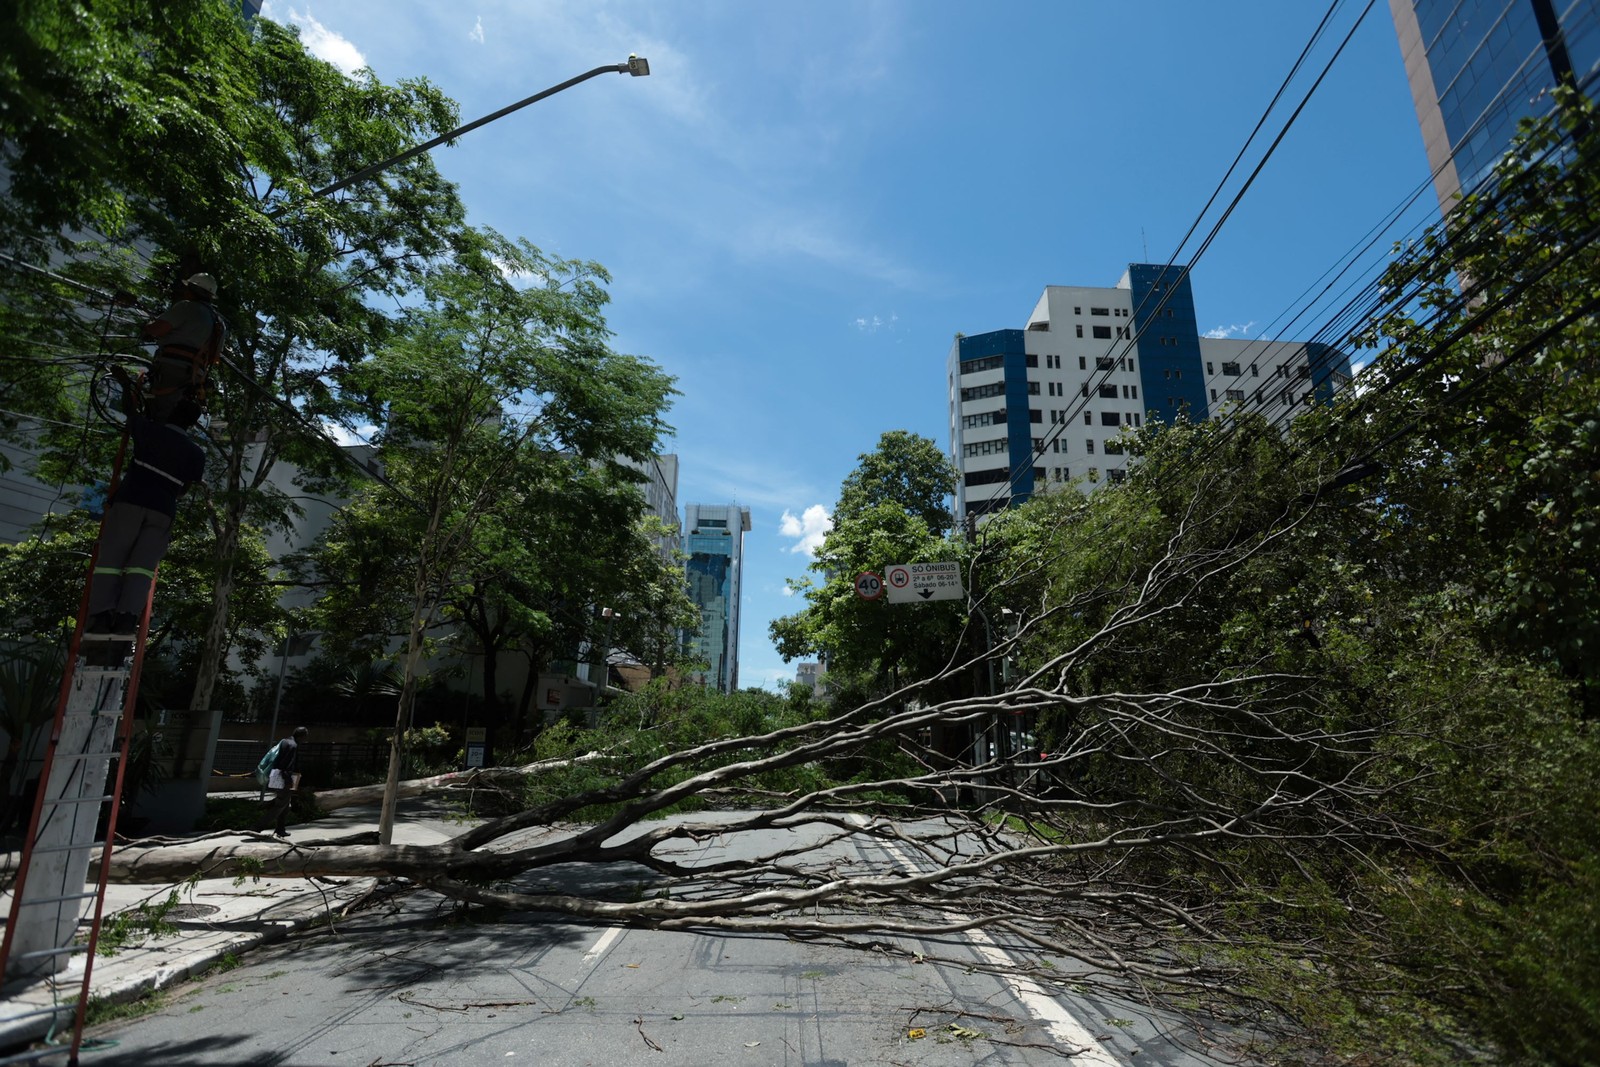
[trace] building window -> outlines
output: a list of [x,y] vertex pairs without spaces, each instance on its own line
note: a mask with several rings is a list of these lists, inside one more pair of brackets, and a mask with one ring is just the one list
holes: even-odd
[[1110,310],[1105,307],[1091,307],[1090,312],[1092,316],[1101,316],[1099,317],[1109,316]]
[[1085,398],[1089,396],[1089,387],[1086,382],[1080,385],[1080,395]]
[[1170,368],[1164,369],[1164,376],[1165,380],[1171,380],[1172,372]]
[[1206,361],[1206,372],[1208,376],[1214,375],[1214,364],[1210,361]]
[[1236,362],[1223,362],[1222,369],[1224,375],[1234,376],[1238,376],[1242,373],[1240,364]]
[[1131,387],[1131,399],[1138,399],[1138,385],[1136,384]]
[[1077,324],[1075,327],[1076,337],[1081,338],[1084,336],[1083,332],[1083,328],[1082,324]]
[[973,486],[1004,483],[1009,481],[1009,469],[1003,467],[995,469],[969,472],[965,476],[964,482],[966,486]]
[[1089,454],[1095,454],[1095,440],[1092,438],[1086,438],[1086,452]]
[[1227,389],[1225,394],[1228,401],[1242,402],[1245,400],[1245,391],[1242,389]]
[[960,373],[964,375],[970,373],[975,373],[1003,368],[1004,357],[997,355],[962,362],[960,366]]
[[1122,455],[1124,452],[1124,446],[1121,440],[1113,438],[1106,440],[1104,447],[1105,454],[1110,455]]
[[1002,409],[998,411],[962,416],[962,428],[970,429],[993,425],[1003,424],[1006,420],[1007,415],[1006,410]]
[[1079,364],[1080,370],[1086,370],[1086,357],[1080,356],[1078,360]]
[[1139,428],[1142,424],[1142,418],[1140,414],[1136,412],[1134,415],[1134,427]]
[[1129,389],[1130,391],[1130,386],[1126,385],[1122,385],[1122,397],[1126,399],[1130,398]]
[[1097,357],[1097,364],[1096,369],[1099,371],[1109,371],[1116,369],[1116,361],[1110,357],[1106,356]]
[[1074,306],[1074,314],[1078,315],[1082,315],[1082,310],[1081,306]]
[[1120,468],[1111,468],[1107,470],[1108,479],[1111,483],[1116,484],[1124,482],[1125,478],[1125,471]]
[[1210,390],[1210,396],[1212,401],[1215,402],[1218,398],[1217,390],[1214,388]]
[[1101,384],[1098,389],[1098,395],[1102,398],[1108,398],[1113,399],[1117,398],[1118,392],[1118,387],[1114,384]]
[[1128,329],[1125,327],[1117,327],[1116,333],[1117,339],[1127,339],[1128,335]]
[[1050,325],[1048,321],[1039,321],[1028,324],[1028,330],[1036,332],[1046,332],[1050,330]]
[[1097,467],[1089,467],[1087,471],[1087,478],[1090,483],[1098,483],[1099,479],[1099,471]]
[[[1004,381],[978,386],[961,389],[961,400],[964,402],[1004,395],[1006,389]],[[1031,392],[1037,393],[1037,383],[1029,383]]]
[[1101,412],[1101,425],[1115,427],[1120,424],[1119,414],[1115,412]]
[[1040,395],[1039,383],[1031,381],[1027,383],[1027,395]]
[[1135,367],[1133,358],[1129,357],[1127,365],[1127,369],[1131,372],[1135,371]]
[[1038,368],[1038,359],[1037,354],[1026,354],[1024,361],[1027,368]]
[[1096,325],[1092,327],[1092,334],[1094,339],[1112,339],[1112,334],[1111,327],[1107,326]]
[[1083,415],[1085,425],[1092,425],[1092,414],[1086,410]]
[[1045,448],[1044,440],[1039,438],[1033,438],[1032,441],[1034,453],[1042,453]]
[[1252,377],[1259,377],[1259,368],[1257,364],[1253,363],[1250,366]]
[[1174,368],[1173,375],[1175,379],[1181,379],[1181,368]]
[[1042,423],[1042,410],[1029,408],[1029,420],[1030,424],[1038,424]]
[[993,440],[970,443],[963,445],[963,453],[966,458],[1008,453],[1008,440],[1003,438]]

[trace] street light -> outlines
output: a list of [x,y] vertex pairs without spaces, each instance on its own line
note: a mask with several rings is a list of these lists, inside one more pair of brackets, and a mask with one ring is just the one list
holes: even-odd
[[[650,72],[648,60],[631,54],[626,62],[600,66],[421,144],[363,169],[345,178],[312,192],[308,199],[322,198],[459,137],[473,130],[603,73],[625,73],[633,77],[649,76]],[[268,214],[274,215],[285,208],[281,207]]]

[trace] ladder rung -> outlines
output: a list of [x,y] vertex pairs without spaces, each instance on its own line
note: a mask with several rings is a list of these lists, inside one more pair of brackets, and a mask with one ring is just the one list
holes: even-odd
[[71,804],[100,803],[113,799],[114,795],[109,794],[98,797],[92,796],[85,796],[73,798],[69,797],[61,797],[47,800],[41,808],[50,808],[59,805]]
[[53,957],[76,952],[84,952],[87,948],[86,944],[75,944],[58,948],[35,950],[15,954],[14,958],[20,960]]
[[19,907],[23,908],[53,903],[63,903],[76,900],[91,899],[99,895],[97,891],[86,891],[79,893],[48,897],[29,898],[23,900]]
[[37,847],[33,850],[35,854],[53,854],[68,853],[81,850],[98,848],[104,843],[99,841],[74,845]]

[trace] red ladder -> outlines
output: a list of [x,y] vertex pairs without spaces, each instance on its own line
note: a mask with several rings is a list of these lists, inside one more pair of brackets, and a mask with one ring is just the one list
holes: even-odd
[[[7,1013],[7,1026],[54,1034],[68,1008],[56,999],[73,955],[83,955],[83,971],[76,998],[70,1047],[54,1045],[0,1059],[0,1065],[37,1061],[67,1053],[69,1066],[77,1067],[123,785],[155,585],[153,581],[133,637],[84,633],[90,583],[85,585],[40,776],[37,794],[15,880],[0,956],[6,998],[22,1009]],[[86,889],[101,806],[110,803],[94,889]],[[87,943],[75,943],[81,915],[90,901],[92,915]],[[107,497],[115,490],[127,445],[125,433]],[[110,762],[116,757],[116,772],[110,790],[106,790]],[[90,563],[91,582],[99,542]]]

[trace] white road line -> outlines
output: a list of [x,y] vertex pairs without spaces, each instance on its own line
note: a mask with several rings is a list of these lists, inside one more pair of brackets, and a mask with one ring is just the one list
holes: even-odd
[[[1123,1067],[1123,1063],[1095,1039],[1082,1023],[1061,1004],[1060,999],[1047,991],[1033,979],[1009,972],[1018,963],[982,929],[975,928],[965,932],[976,951],[987,963],[1007,970],[1000,977],[1009,985],[1017,998],[1057,1041],[1081,1050],[1072,1055],[1074,1067]],[[920,866],[893,842],[880,840],[873,842],[888,852],[908,873],[920,870]],[[856,814],[853,818],[866,826],[867,819]],[[952,915],[958,921],[963,917]]]
[[611,927],[606,930],[592,948],[582,957],[582,963],[586,965],[590,964],[605,952],[611,945],[625,930],[621,927]]

